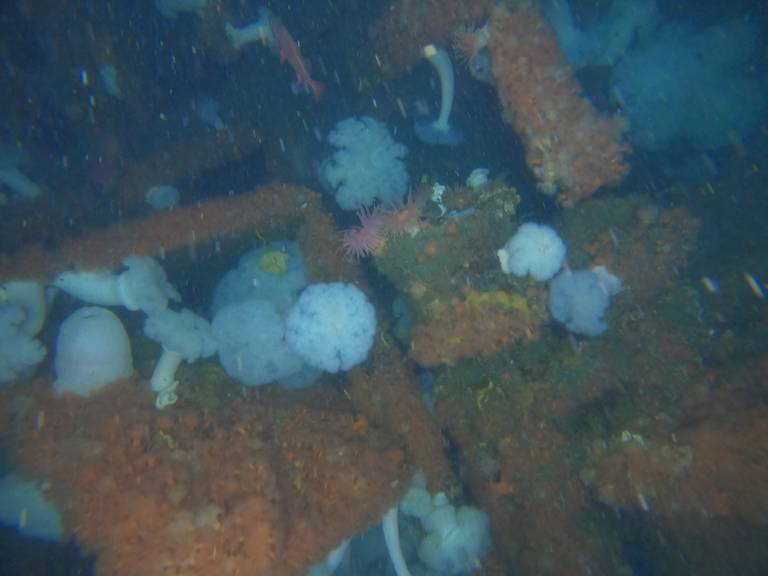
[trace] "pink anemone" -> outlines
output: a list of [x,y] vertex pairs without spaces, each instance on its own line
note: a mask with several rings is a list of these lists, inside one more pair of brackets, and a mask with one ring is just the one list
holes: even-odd
[[347,257],[358,260],[371,254],[383,244],[386,234],[386,224],[383,212],[376,207],[370,209],[364,206],[356,212],[361,225],[351,227],[343,232],[342,243],[342,249]]

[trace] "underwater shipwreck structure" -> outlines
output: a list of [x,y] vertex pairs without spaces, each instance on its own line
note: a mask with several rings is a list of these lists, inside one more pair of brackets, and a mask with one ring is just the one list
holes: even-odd
[[[368,73],[344,96],[367,115],[337,123],[387,142],[367,156],[372,166],[397,163],[399,172],[365,202],[362,189],[317,192],[312,168],[324,102],[343,86],[328,68],[303,69],[300,62],[333,26],[333,9],[318,18],[316,35],[296,44],[293,70],[281,69],[267,12],[235,2],[156,0],[154,17],[180,23],[178,42],[226,67],[243,58],[245,38],[262,52],[246,64],[270,62],[312,90],[289,99],[282,84],[252,104],[248,85],[234,99],[243,115],[220,116],[217,102],[202,96],[176,117],[165,93],[153,84],[157,54],[136,58],[125,41],[105,33],[131,18],[126,6],[78,8],[59,20],[35,3],[21,3],[21,15],[49,35],[57,59],[80,63],[79,73],[44,81],[21,67],[18,73],[42,95],[66,85],[56,116],[46,98],[27,95],[17,82],[3,98],[21,113],[9,122],[25,141],[40,142],[44,125],[80,125],[71,153],[55,158],[65,184],[55,196],[33,186],[36,205],[10,201],[0,214],[0,403],[0,436],[18,488],[54,516],[25,504],[0,520],[20,531],[76,544],[99,575],[276,575],[387,573],[390,560],[383,555],[399,525],[404,557],[391,559],[397,573],[444,574],[634,574],[648,557],[666,573],[720,574],[762,566],[768,465],[763,457],[768,421],[763,400],[768,362],[737,338],[723,317],[765,317],[765,311],[736,301],[760,297],[765,285],[735,267],[721,290],[740,297],[712,302],[721,289],[709,275],[691,280],[686,271],[701,264],[702,215],[682,199],[703,197],[730,207],[705,186],[670,185],[661,192],[626,183],[631,152],[626,120],[602,113],[586,96],[538,1],[395,0],[370,19]],[[387,114],[411,122],[398,82],[422,62],[426,45],[445,55],[450,43],[498,104],[494,122],[517,137],[516,162],[528,170],[525,191],[508,174],[445,169],[444,185],[429,171],[408,181],[405,145],[389,135]],[[121,330],[131,363],[113,382],[74,394],[79,375],[63,383],[57,340],[74,310],[93,320],[92,304],[109,307]],[[317,348],[343,340],[357,344],[354,359],[336,348],[296,379],[276,359],[319,317],[325,324]],[[234,327],[216,331],[217,299],[264,291],[273,282],[282,286],[279,305],[234,317]],[[223,341],[255,317],[266,334],[279,322],[279,334],[247,359],[206,348],[209,331]],[[714,187],[759,189],[768,162],[743,156],[720,174]],[[147,265],[146,294],[160,287],[163,317],[122,284],[138,260]],[[194,354],[174,350],[176,312],[197,339]],[[302,307],[299,303],[312,286],[336,287],[346,295]],[[365,556],[359,535],[379,531],[378,550]],[[170,353],[172,369],[156,388],[154,371]],[[347,183],[344,162],[326,163],[333,180]],[[22,574],[40,568],[31,555],[13,559]],[[550,210],[547,225],[532,222],[538,201]],[[83,309],[79,298],[91,280],[97,287]],[[245,278],[245,286],[220,288],[227,276]],[[187,132],[188,114],[197,114],[204,128]],[[350,158],[349,150],[333,142],[332,158]],[[6,181],[23,170],[8,160]],[[61,41],[67,23],[81,32]],[[42,517],[52,532],[33,533]],[[363,68],[357,53],[343,64]],[[764,333],[746,321],[756,342]],[[150,209],[146,193],[162,195]]]

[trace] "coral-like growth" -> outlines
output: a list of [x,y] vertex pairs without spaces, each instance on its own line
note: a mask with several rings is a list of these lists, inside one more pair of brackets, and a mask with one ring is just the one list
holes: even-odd
[[141,256],[168,255],[176,251],[187,250],[194,258],[208,250],[216,251],[215,243],[231,239],[252,230],[261,235],[272,230],[289,230],[307,226],[308,243],[303,245],[316,261],[333,262],[337,271],[333,279],[347,279],[354,273],[336,252],[336,246],[329,231],[329,215],[321,210],[319,195],[305,188],[285,185],[271,185],[259,189],[252,193],[229,198],[220,198],[153,215],[145,219],[119,223],[109,228],[95,230],[62,243],[55,252],[40,244],[28,244],[24,249],[12,254],[0,255],[0,279],[13,279],[18,277],[48,279],[61,272],[74,266],[83,269],[116,268],[124,257],[130,254]]
[[633,300],[646,301],[664,291],[672,289],[679,281],[680,271],[687,268],[701,223],[681,207],[663,211],[646,197],[634,196],[624,198],[606,197],[591,198],[580,205],[578,211],[564,211],[555,223],[569,246],[569,264],[576,268],[591,267],[595,265],[605,266],[631,288]]
[[416,236],[422,228],[427,225],[423,222],[423,211],[428,198],[423,192],[415,194],[409,193],[404,203],[397,203],[390,209],[385,212],[384,218],[387,234],[395,236],[402,234],[407,234],[412,237]]
[[512,13],[498,7],[492,15],[489,48],[499,97],[504,109],[505,121],[511,124],[524,141],[526,150],[526,161],[538,179],[540,191],[548,195],[558,194],[564,204],[571,205],[590,195],[602,186],[618,184],[629,169],[623,158],[629,147],[621,140],[627,124],[619,117],[608,118],[600,115],[581,93],[581,88],[566,63],[554,33],[533,8],[524,8]]
[[[151,394],[133,383],[121,383],[88,399],[56,398],[39,386],[28,392],[37,409],[2,421],[3,432],[13,434],[19,464],[31,475],[49,480],[52,498],[66,504],[66,522],[84,548],[98,555],[98,573],[131,576],[182,573],[192,576],[214,574],[305,574],[307,568],[348,537],[375,522],[400,497],[408,472],[401,438],[379,427],[362,431],[354,425],[355,414],[334,396],[323,400],[321,390],[304,392],[309,397],[298,403],[296,393],[278,400],[252,397],[228,401],[219,414],[181,407],[172,414],[158,413]],[[8,415],[13,393],[1,395],[0,404]],[[35,427],[34,418],[45,418],[45,424]]]
[[[452,474],[443,447],[444,439],[435,419],[428,414],[415,376],[398,347],[378,338],[372,353],[374,362],[366,369],[354,368],[348,373],[350,394],[356,412],[362,415],[374,426],[383,426],[390,430],[399,431],[408,447],[409,457],[415,468],[423,472],[431,486],[442,488],[452,481]],[[396,406],[396,411],[389,408]]]
[[[674,443],[663,437],[624,442],[602,461],[595,482],[598,496],[608,505],[630,509],[652,509],[655,515],[688,523],[691,517],[737,519],[757,524],[761,523],[768,511],[766,500],[757,494],[768,479],[768,464],[758,455],[768,430],[765,409],[754,409],[738,412],[738,418],[728,417],[723,419],[710,415],[695,426],[676,430]],[[724,486],[740,487],[735,490],[722,489]]]
[[454,365],[458,360],[479,356],[492,356],[508,345],[518,340],[535,338],[538,326],[547,315],[538,303],[539,299],[529,301],[517,294],[504,292],[481,292],[471,291],[465,300],[458,302],[438,315],[431,321],[417,326],[412,333],[411,356],[422,365],[431,366],[442,364]]

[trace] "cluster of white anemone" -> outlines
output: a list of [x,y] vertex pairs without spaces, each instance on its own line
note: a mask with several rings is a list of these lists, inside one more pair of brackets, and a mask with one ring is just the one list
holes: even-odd
[[[128,256],[123,261],[126,269],[118,274],[106,271],[68,271],[61,274],[53,281],[54,286],[87,303],[102,306],[122,306],[131,311],[143,311],[147,316],[144,329],[145,336],[162,344],[163,351],[156,365],[150,380],[153,391],[157,394],[156,405],[161,408],[177,402],[175,373],[182,360],[189,362],[213,355],[217,348],[209,323],[201,317],[186,309],[175,311],[168,307],[169,300],[180,301],[180,296],[175,287],[169,283],[162,267],[153,259],[148,257]],[[59,386],[59,391],[76,391],[75,387]],[[59,348],[67,348],[66,342],[61,342]]]
[[497,253],[503,273],[523,278],[529,276],[539,282],[549,282],[549,309],[553,318],[564,325],[570,332],[585,336],[598,336],[608,329],[603,317],[610,304],[611,298],[623,290],[622,281],[602,266],[596,266],[589,270],[572,270],[565,265],[566,246],[555,230],[548,226],[526,222]]

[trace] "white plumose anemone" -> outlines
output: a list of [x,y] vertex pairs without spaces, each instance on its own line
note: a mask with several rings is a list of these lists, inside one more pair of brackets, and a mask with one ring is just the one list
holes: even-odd
[[153,258],[131,255],[122,260],[127,269],[118,275],[105,271],[97,270],[67,271],[58,275],[52,284],[67,293],[88,303],[103,306],[123,306],[132,311],[141,310],[150,315],[166,309],[169,300],[180,301],[180,295],[174,286],[169,283],[162,267]]
[[500,261],[502,270],[505,274],[513,274],[519,277],[529,275],[537,281],[547,281],[554,277],[562,266],[566,253],[566,246],[555,230],[547,226],[533,223],[526,223],[521,226],[516,233],[503,248],[497,251],[497,255]]
[[612,297],[622,291],[624,287],[620,279],[601,265],[589,270],[564,270],[551,282],[549,297],[549,309],[553,318],[565,325],[570,332],[587,336],[598,336],[606,331],[608,326],[603,317],[610,305]]
[[300,357],[286,341],[285,334],[285,321],[276,307],[272,302],[255,299],[246,299],[225,305],[215,315],[212,325],[214,335],[219,343],[219,360],[226,373],[248,387],[258,386],[294,377],[304,370],[304,365]]
[[46,349],[35,337],[41,330],[46,318],[47,307],[43,285],[33,281],[12,281],[0,284],[0,385],[12,382],[29,373],[46,356]]
[[152,390],[157,393],[156,406],[162,408],[175,403],[177,399],[176,393],[177,383],[175,376],[176,371],[183,360],[189,363],[212,355],[217,352],[218,344],[213,335],[210,324],[203,318],[186,309],[177,312],[169,309],[164,309],[148,317],[144,327],[144,332],[147,337],[161,343],[163,350],[150,380]]
[[52,388],[58,393],[70,392],[78,395],[85,396],[111,382],[131,377],[133,369],[130,341],[120,319],[109,310],[98,307],[85,307],[77,310],[62,323],[58,334],[54,366],[57,377]]
[[365,360],[372,345],[376,327],[375,311],[365,294],[354,285],[341,283],[313,284],[303,291],[295,305],[290,310],[286,319],[286,339],[307,365],[332,373],[347,370]]

